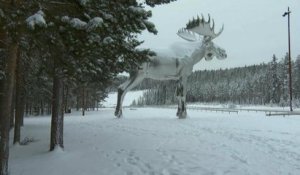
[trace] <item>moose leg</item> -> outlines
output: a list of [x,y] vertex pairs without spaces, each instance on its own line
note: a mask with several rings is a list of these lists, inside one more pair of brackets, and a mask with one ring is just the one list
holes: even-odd
[[118,90],[117,103],[115,111],[115,116],[119,118],[122,116],[122,111],[121,106],[123,99],[122,101],[122,96],[124,91],[119,87]]
[[182,97],[183,87],[181,83],[182,82],[178,83],[176,90],[176,95],[178,102],[178,106],[176,115],[179,117],[181,116],[182,110],[182,103],[181,99]]
[[129,91],[136,86],[144,79],[143,76],[136,74],[134,76],[130,76],[130,78],[125,82],[119,86],[118,91],[117,104],[115,112],[115,116],[119,118],[122,116],[122,106],[124,98],[127,92]]
[[187,88],[187,77],[183,78],[183,82],[182,80],[183,86],[183,90],[182,105],[182,109],[183,107],[182,114],[182,118],[186,118],[187,114],[186,107],[186,102]]
[[115,116],[119,117],[118,118],[122,116],[122,106],[124,94],[124,90],[126,86],[127,87],[133,80],[131,76],[128,80],[127,80],[122,84],[118,87],[117,103],[115,111]]
[[177,116],[180,118],[186,118],[187,114],[186,109],[186,85],[187,81],[186,78],[183,78],[178,84],[176,91],[176,93],[178,101],[178,105]]

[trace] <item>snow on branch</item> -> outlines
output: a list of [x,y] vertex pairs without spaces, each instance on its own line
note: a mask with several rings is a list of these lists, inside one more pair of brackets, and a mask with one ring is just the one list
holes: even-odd
[[35,29],[35,26],[44,27],[46,27],[47,26],[46,21],[44,18],[45,16],[44,12],[41,10],[39,10],[39,11],[35,13],[35,14],[31,16],[26,19],[26,22],[29,28],[33,30]]
[[143,7],[138,7],[130,6],[129,9],[134,12],[137,13],[145,13],[146,12],[145,9],[141,8]]
[[99,17],[96,17],[92,19],[88,22],[83,21],[78,18],[71,18],[67,16],[65,16],[61,18],[62,22],[69,24],[72,27],[78,30],[85,30],[89,32],[96,29],[100,27],[102,27],[103,23],[103,19]]
[[113,42],[114,40],[110,37],[105,37],[103,40],[104,45],[105,44],[109,44]]
[[149,31],[153,32],[155,34],[159,33],[158,32],[155,27],[154,23],[151,22],[147,20],[144,20],[144,24],[145,24],[148,30]]
[[79,5],[85,6],[86,4],[86,2],[87,4],[89,0],[79,0],[77,1],[81,4]]
[[87,23],[77,18],[74,18],[70,20],[69,23],[72,27],[76,29],[81,30],[85,29],[85,28],[87,24]]
[[96,18],[91,19],[88,23],[86,27],[87,31],[91,31],[97,28],[102,26],[103,22],[103,19],[99,17],[94,17]]

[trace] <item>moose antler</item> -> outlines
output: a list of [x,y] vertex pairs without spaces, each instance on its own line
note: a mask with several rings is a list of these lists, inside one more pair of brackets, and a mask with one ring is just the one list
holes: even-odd
[[217,37],[222,33],[224,29],[224,24],[218,33],[215,33],[214,30],[215,24],[213,18],[212,21],[212,27],[211,24],[211,19],[209,13],[208,16],[208,21],[205,20],[205,19],[202,14],[200,19],[198,15],[197,19],[194,19],[188,22],[185,28],[180,29],[177,34],[182,38],[189,41],[194,41],[198,40],[196,34],[200,35],[201,36],[207,37],[211,40],[212,40]]

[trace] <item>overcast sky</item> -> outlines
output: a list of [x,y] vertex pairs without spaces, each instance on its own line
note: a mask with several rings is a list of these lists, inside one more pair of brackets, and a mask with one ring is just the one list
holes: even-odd
[[222,34],[214,40],[217,45],[227,50],[228,58],[224,60],[215,60],[208,62],[203,59],[195,66],[195,69],[215,69],[231,67],[237,67],[270,62],[274,53],[278,58],[282,58],[288,50],[287,29],[287,17],[283,18],[282,15],[286,10],[289,5],[291,12],[291,51],[293,59],[300,54],[300,5],[299,0],[228,0],[224,1],[218,0],[180,0],[172,3],[151,8],[153,15],[150,21],[155,24],[158,31],[158,36],[144,32],[140,38],[145,41],[143,47],[162,50],[170,48],[175,42],[188,43],[177,36],[177,30],[185,26],[188,20],[195,16],[203,14],[206,18],[208,13],[214,18],[217,31],[224,23],[224,30]]

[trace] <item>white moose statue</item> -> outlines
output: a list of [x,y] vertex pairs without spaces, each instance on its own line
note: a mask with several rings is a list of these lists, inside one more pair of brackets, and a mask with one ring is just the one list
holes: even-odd
[[122,105],[125,94],[140,83],[143,79],[148,78],[158,80],[177,80],[178,82],[177,88],[175,93],[177,97],[178,101],[178,105],[177,116],[180,118],[186,118],[187,114],[186,109],[186,104],[187,82],[188,76],[192,74],[193,66],[197,63],[203,58],[208,61],[215,57],[219,59],[225,59],[227,55],[225,50],[215,45],[212,40],[220,35],[224,28],[224,24],[221,29],[218,33],[214,33],[214,20],[212,20],[212,27],[211,24],[211,19],[208,14],[208,21],[206,21],[203,16],[200,18],[194,19],[188,22],[185,28],[179,30],[177,34],[182,38],[188,41],[193,42],[199,40],[199,36],[203,36],[201,44],[193,52],[189,57],[180,58],[166,57],[162,57],[159,55],[150,58],[150,60],[144,63],[134,71],[130,75],[129,79],[118,87],[118,96],[116,108],[115,112],[115,116],[119,118],[122,116]]

